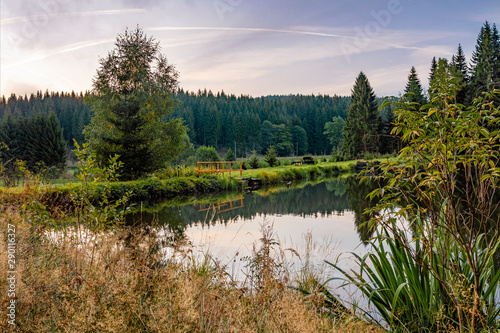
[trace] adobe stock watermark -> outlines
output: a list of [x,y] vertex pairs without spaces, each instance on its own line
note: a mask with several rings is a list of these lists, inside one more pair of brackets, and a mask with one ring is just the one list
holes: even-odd
[[17,283],[16,276],[16,232],[15,225],[8,223],[7,228],[7,294],[8,300],[7,309],[7,317],[8,324],[14,326],[16,318],[16,309],[17,305],[16,288]]
[[[345,41],[340,44],[341,50],[347,62],[351,63],[351,55],[358,53],[369,45],[376,37],[380,35],[383,29],[390,25],[394,16],[400,14],[404,9],[404,7],[400,0],[389,0],[385,9],[377,11],[371,9],[370,14],[373,18],[373,20],[369,21],[362,27],[355,27],[354,30],[356,33],[354,39],[349,42]],[[413,0],[405,0],[410,2]]]
[[33,6],[37,9],[37,13],[26,18],[23,22],[19,31],[9,34],[12,45],[17,46],[23,44],[36,37],[39,33],[40,29],[48,25],[51,17],[53,17],[61,12],[62,6],[67,4],[72,0],[38,0]]
[[222,21],[224,20],[224,16],[227,12],[231,12],[238,6],[242,3],[242,0],[214,0],[213,3],[214,8],[217,14]]

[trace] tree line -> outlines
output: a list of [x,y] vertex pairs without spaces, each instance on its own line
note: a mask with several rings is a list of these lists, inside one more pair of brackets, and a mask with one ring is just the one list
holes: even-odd
[[22,173],[27,171],[45,175],[52,178],[57,177],[65,167],[67,151],[62,129],[55,113],[51,111],[48,113],[34,113],[29,116],[23,117],[15,117],[10,114],[6,114],[0,124],[0,141],[2,144],[0,148],[0,155],[2,159],[0,166],[3,179],[7,184],[11,184],[23,177]]
[[[66,147],[71,150],[74,140],[80,143],[90,139],[94,152],[99,152],[104,162],[105,156],[115,153],[136,164],[135,171],[130,167],[129,176],[133,178],[147,171],[138,169],[146,157],[157,167],[174,158],[171,152],[192,151],[192,147],[209,146],[223,152],[231,148],[236,157],[266,153],[271,148],[280,156],[312,154],[320,155],[331,153],[341,159],[350,159],[376,153],[392,153],[400,148],[402,142],[392,133],[393,121],[392,110],[388,108],[378,109],[382,99],[377,98],[365,74],[361,72],[356,79],[351,96],[299,95],[258,97],[227,95],[222,91],[215,94],[210,91],[189,92],[177,87],[177,72],[160,53],[158,43],[148,38],[139,27],[136,31],[117,36],[117,47],[102,62],[98,72],[103,82],[95,81],[92,92],[79,93],[37,92],[28,96],[12,96],[0,98],[1,139],[10,149],[2,152],[2,163],[22,158],[34,171],[36,163],[33,143],[27,144],[30,140],[44,142],[35,138],[47,130],[35,132],[35,128],[42,126],[59,126]],[[460,44],[449,62],[446,58],[432,59],[428,93],[424,92],[416,70],[412,66],[404,92],[409,95],[416,111],[434,94],[433,79],[448,72],[454,77],[453,84],[460,88],[454,97],[458,103],[469,105],[480,93],[500,87],[500,39],[496,25],[485,22],[481,29],[469,65]],[[146,75],[150,67],[140,61],[156,61],[147,54],[140,55],[135,53],[149,49],[160,56],[162,76],[138,76],[137,66],[143,66]],[[114,85],[110,84],[113,72],[108,69],[115,65],[121,72]],[[152,144],[161,147],[169,146],[169,153],[149,150]],[[59,135],[55,135],[53,144],[43,147],[60,147]],[[120,52],[129,56],[128,62],[121,60]],[[142,89],[131,89],[130,81]],[[135,151],[130,156],[124,156],[124,151]],[[53,165],[61,165],[59,157]],[[136,44],[139,40],[142,44],[138,49]],[[32,125],[43,122],[50,125]]]
[[[500,88],[500,37],[495,24],[491,25],[486,21],[481,28],[469,65],[460,43],[455,54],[449,60],[445,58],[432,58],[429,79],[429,91],[425,93],[415,67],[411,67],[404,93],[415,112],[420,112],[422,106],[426,105],[439,91],[438,86],[449,77],[453,78],[447,84],[454,102],[469,107],[475,99],[485,92],[490,92]],[[359,157],[363,154],[399,150],[402,141],[392,132],[393,124],[392,112],[386,112],[386,120],[382,119],[381,115],[378,111],[375,94],[365,74],[361,72],[358,76],[352,91],[351,101],[345,125],[339,119],[327,124],[327,130],[338,133],[343,132],[339,153],[342,158],[350,159]],[[497,99],[494,103],[500,103]],[[336,130],[332,130],[335,126]]]

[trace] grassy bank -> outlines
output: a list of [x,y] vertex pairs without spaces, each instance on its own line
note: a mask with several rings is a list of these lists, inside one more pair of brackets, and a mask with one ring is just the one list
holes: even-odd
[[282,264],[270,255],[273,244],[270,234],[264,234],[248,263],[249,275],[245,282],[234,281],[223,266],[208,255],[203,259],[196,259],[189,250],[162,251],[155,229],[122,228],[96,232],[80,229],[66,229],[57,235],[29,225],[14,206],[2,205],[0,221],[0,262],[1,268],[0,287],[7,291],[7,241],[7,230],[14,225],[16,242],[15,253],[15,294],[15,326],[8,324],[7,307],[11,299],[3,292],[0,297],[0,331],[5,332],[238,332],[373,332],[379,330],[365,324],[346,313],[331,314],[320,293],[315,289],[308,298],[287,286],[297,283]]
[[[23,195],[27,188],[43,194],[43,201],[58,206],[72,205],[71,195],[80,196],[84,194],[91,202],[97,202],[105,197],[109,200],[117,200],[127,195],[129,203],[152,203],[160,201],[191,197],[204,197],[219,194],[226,191],[242,190],[243,185],[237,172],[231,176],[186,176],[167,178],[153,177],[143,180],[123,182],[91,182],[84,184],[77,182],[56,186],[44,185],[29,180],[23,188],[0,188],[0,193],[10,201],[18,201]],[[348,162],[329,162],[311,165],[292,166],[294,165],[248,170],[243,171],[243,178],[254,178],[261,179],[264,186],[283,185],[298,181],[319,180],[334,177],[346,173],[352,172],[355,162],[351,161]]]
[[335,177],[345,173],[349,173],[354,171],[355,161],[349,161],[345,162],[328,162],[312,165],[303,165],[293,166],[295,165],[272,167],[249,170],[245,170],[243,173],[243,178],[257,178],[262,180],[265,185],[273,185],[303,180],[314,180]]

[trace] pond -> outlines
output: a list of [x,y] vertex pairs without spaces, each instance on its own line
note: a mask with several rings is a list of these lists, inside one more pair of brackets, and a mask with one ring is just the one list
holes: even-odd
[[[241,273],[246,263],[244,258],[251,255],[254,246],[259,247],[259,241],[262,236],[263,228],[272,232],[272,237],[279,245],[275,246],[291,270],[299,270],[305,265],[322,266],[325,260],[336,262],[340,254],[352,252],[362,255],[367,252],[366,242],[371,236],[364,224],[368,218],[362,212],[371,204],[364,199],[372,189],[369,185],[359,185],[354,176],[348,176],[329,180],[314,184],[310,183],[296,184],[291,188],[264,189],[253,193],[239,194],[210,203],[197,203],[185,205],[165,206],[153,213],[142,212],[127,216],[127,223],[150,223],[155,220],[160,229],[159,235],[192,248],[193,252],[203,255],[209,254],[228,267],[229,273],[237,279],[241,279]],[[347,255],[343,255],[344,260],[339,263],[345,268],[350,268],[352,262]]]

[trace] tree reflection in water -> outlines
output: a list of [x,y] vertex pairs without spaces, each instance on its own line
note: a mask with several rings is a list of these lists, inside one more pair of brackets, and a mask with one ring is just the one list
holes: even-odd
[[181,206],[164,207],[154,212],[145,212],[128,215],[126,221],[128,225],[148,226],[155,225],[165,228],[171,236],[163,245],[169,245],[186,240],[185,232],[186,228],[194,224],[201,224],[207,227],[211,225],[232,223],[235,219],[252,220],[258,216],[289,215],[311,218],[338,215],[342,215],[347,211],[354,211],[355,223],[360,241],[367,242],[372,236],[374,231],[368,227],[369,216],[364,213],[365,209],[373,207],[376,202],[370,202],[365,197],[375,188],[375,184],[360,184],[356,176],[349,176],[330,180],[317,184],[303,184],[297,188],[289,189],[282,189],[245,194],[242,199],[241,194],[229,199],[210,204],[192,204]]

